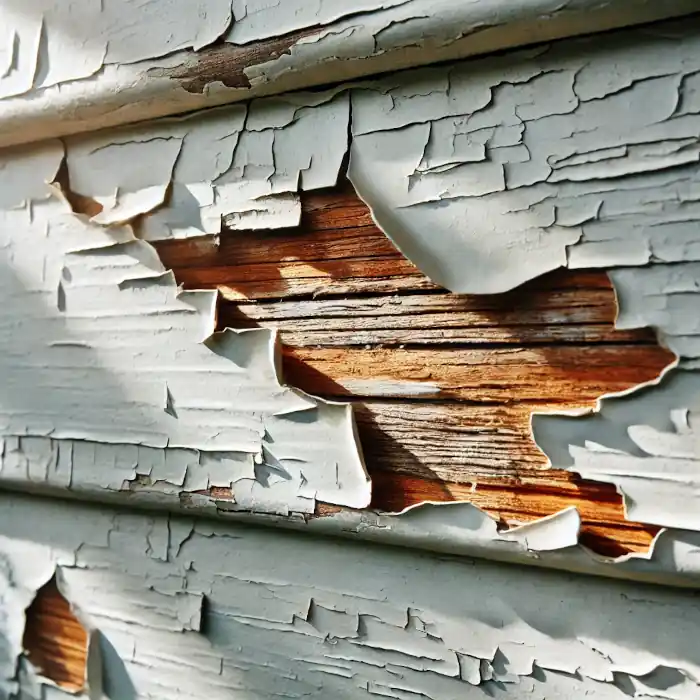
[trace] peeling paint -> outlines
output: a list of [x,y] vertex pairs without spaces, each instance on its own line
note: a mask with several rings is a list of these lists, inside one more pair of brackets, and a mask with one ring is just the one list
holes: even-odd
[[[354,432],[350,407],[319,400],[282,385],[278,377],[275,334],[267,330],[214,332],[216,292],[181,292],[149,244],[135,238],[129,225],[103,226],[71,212],[66,201],[50,195],[46,184],[54,178],[65,153],[57,141],[23,152],[7,152],[1,168],[3,205],[0,250],[4,268],[0,288],[7,302],[2,313],[3,383],[0,413],[1,478],[63,487],[117,489],[139,476],[165,481],[182,490],[234,485],[243,507],[254,510],[313,512],[316,498],[355,508],[369,504],[370,487]],[[148,140],[118,140],[111,146],[67,149],[71,187],[105,205],[98,217],[122,218],[153,206],[152,192],[162,193],[168,184],[173,161],[181,149],[158,137]],[[152,148],[147,168],[130,168],[131,180],[101,164],[109,151],[119,163],[121,143]],[[98,158],[91,178],[83,168],[92,157]],[[168,164],[163,172],[157,166],[158,155]],[[110,192],[123,193],[108,202]]]
[[[679,357],[678,367],[646,392],[603,400],[601,413],[590,421],[580,418],[535,417],[534,437],[556,467],[568,466],[585,478],[615,484],[624,497],[629,520],[698,531],[696,474],[700,463],[700,437],[695,426],[699,392],[695,373],[700,355],[697,183],[700,121],[694,100],[696,72],[700,71],[697,23],[604,38],[598,37],[473,62],[447,70],[430,69],[408,76],[386,78],[369,90],[353,92],[350,178],[383,230],[405,254],[434,281],[459,293],[501,293],[556,267],[601,267],[608,269],[619,298],[618,328],[654,327],[661,342]],[[625,448],[607,441],[606,408],[612,416],[633,413],[638,423],[626,425]],[[669,416],[685,416],[669,427]]]
[[7,40],[6,49],[9,67],[0,80],[0,98],[10,97],[76,80],[94,77],[105,65],[134,63],[188,48],[197,50],[212,43],[227,30],[232,20],[230,0],[169,0],[165,3],[111,2],[95,3],[84,0],[57,4],[48,0],[40,0],[27,6],[11,2],[4,4],[2,14]]
[[484,511],[468,502],[429,503],[425,502],[395,514],[377,513],[365,511],[341,511],[308,521],[303,527],[312,533],[356,538],[432,552],[469,557],[474,556],[496,561],[527,564],[613,578],[630,579],[669,586],[696,588],[700,579],[700,533],[670,528],[661,530],[646,553],[634,553],[615,558],[606,557],[592,552],[578,542],[580,517],[575,508],[568,508],[553,515],[499,532],[498,523]]
[[5,146],[103,128],[261,96],[497,51],[502,49],[685,15],[698,11],[695,0],[523,0],[464,2],[457,0],[364,0],[349,5],[342,0],[269,2],[262,0],[170,0],[159,2],[72,0],[58,4],[43,0],[28,5],[9,0],[0,9],[0,145]]
[[596,414],[584,416],[533,415],[533,429],[536,440],[553,463],[574,470],[585,478],[615,484],[624,497],[627,517],[658,525],[700,531],[700,522],[698,518],[700,439],[697,420],[700,413],[700,375],[695,371],[674,371],[667,373],[658,383],[622,396],[603,398]]
[[89,689],[90,683],[99,687],[99,681],[88,664],[88,658],[93,641],[89,632],[75,615],[73,607],[61,592],[59,583],[55,575],[50,581],[37,591],[33,601],[26,611],[26,619],[23,640],[23,657],[51,687],[55,686],[69,692],[78,693]]
[[[334,185],[349,149],[349,175],[383,230],[426,274],[455,291],[490,293],[511,288],[557,266],[601,266],[609,270],[620,300],[619,327],[654,326],[680,365],[647,391],[655,408],[644,408],[628,426],[623,455],[601,427],[610,406],[644,404],[644,392],[605,400],[594,418],[534,417],[534,435],[555,466],[569,467],[592,479],[615,483],[625,496],[629,517],[667,527],[699,529],[694,507],[698,442],[693,421],[698,348],[695,207],[700,120],[694,101],[694,76],[700,69],[696,21],[549,46],[317,93],[268,98],[187,117],[146,123],[5,152],[1,250],[9,271],[0,284],[11,303],[4,310],[7,383],[0,418],[3,482],[94,495],[106,492],[207,510],[298,517],[315,514],[317,502],[360,509],[369,505],[370,487],[354,432],[351,407],[315,399],[279,383],[274,336],[265,330],[213,332],[215,293],[180,291],[147,240],[220,234],[223,219],[233,229],[292,227],[299,219],[299,191]],[[524,557],[533,551],[567,550],[577,542],[574,512],[509,532]],[[404,389],[419,397],[431,383],[413,382]],[[91,203],[90,214],[69,207],[76,201]],[[660,500],[651,485],[661,482],[669,497]],[[688,375],[682,391],[663,388]],[[646,416],[664,404],[664,413],[655,423]],[[687,417],[668,428],[669,415]]]
[[17,660],[22,652],[22,643],[25,621],[25,611],[31,603],[36,592],[53,577],[56,562],[49,553],[42,551],[43,557],[28,557],[27,549],[22,542],[14,542],[2,536],[0,563],[1,570],[0,577],[0,617],[2,631],[0,635],[0,686],[6,696],[15,691],[17,686],[12,682],[15,676]]
[[238,229],[291,227],[298,224],[301,210],[297,192],[333,186],[346,153],[349,112],[349,95],[330,92],[312,96],[272,98],[255,102],[250,106],[223,108],[195,117],[161,122],[147,130],[140,126],[68,140],[67,161],[70,190],[75,194],[95,200],[103,209],[90,220],[107,225],[131,221],[141,215],[147,215],[137,225],[137,236],[150,241],[220,233],[223,217],[229,228]]
[[[361,197],[370,205],[379,224],[404,253],[436,281],[458,293],[501,293],[558,266],[593,267],[641,266],[651,262],[678,264],[694,261],[693,196],[698,157],[696,139],[700,117],[680,103],[683,82],[699,69],[696,25],[653,30],[571,42],[462,64],[448,69],[431,69],[375,83],[372,90],[353,92],[353,137],[349,175]],[[600,75],[615,77],[601,95],[592,84]],[[470,258],[454,254],[468,250]],[[652,68],[650,55],[659,57]],[[422,234],[429,225],[431,236]]]
[[[0,549],[7,564],[6,594],[31,596],[44,579],[35,572],[58,567],[70,598],[80,600],[83,613],[102,641],[95,651],[100,657],[104,695],[111,698],[230,697],[232,692],[251,699],[276,697],[359,698],[372,693],[391,698],[428,697],[437,700],[491,696],[507,698],[626,698],[633,687],[642,695],[683,700],[697,697],[700,653],[694,641],[699,623],[696,593],[526,569],[507,569],[489,562],[421,554],[396,548],[341,543],[335,540],[164,515],[126,514],[73,503],[70,519],[64,517],[65,503],[5,494],[0,511]],[[20,678],[27,697],[43,697],[31,693],[32,669],[22,662]],[[1,688],[12,693],[17,686],[12,667]],[[0,639],[8,634],[7,622],[1,621]]]
[[[548,46],[321,92],[263,99],[196,115],[45,142],[0,153],[0,345],[0,479],[5,487],[183,511],[219,519],[133,512],[0,492],[0,696],[14,698],[66,697],[35,669],[22,646],[28,605],[54,575],[91,632],[87,674],[90,698],[269,697],[510,698],[697,698],[700,681],[696,593],[700,576],[698,500],[700,361],[698,212],[700,25],[695,21]],[[554,465],[618,486],[629,518],[662,526],[651,551],[614,560],[594,555],[579,543],[580,516],[574,508],[507,530],[471,503],[423,504],[393,515],[367,511],[371,491],[349,406],[316,399],[281,383],[274,334],[266,330],[214,332],[215,293],[181,290],[148,241],[221,234],[222,221],[234,229],[287,227],[299,223],[299,192],[334,185],[349,152],[349,176],[384,231],[434,281],[456,291],[491,293],[511,288],[558,266],[609,269],[620,302],[618,328],[652,326],[679,359],[658,381],[618,396],[603,397],[595,414],[533,416],[533,435]],[[421,1],[288,3],[169,0],[163,24],[161,3],[130,3],[140,22],[116,3],[34,6],[8,23],[0,49],[0,90],[36,108],[63,92],[67,104],[154,67],[153,80],[172,82],[187,50],[255,43],[283,33],[305,32],[286,48],[245,68],[243,94],[327,69],[328,59],[350,63],[406,49],[433,16],[446,25],[425,44],[438,58],[440,46],[495,47],[487,32],[521,26],[513,3],[464,3],[472,22],[460,24],[452,2]],[[676,589],[499,566],[473,556],[670,585]],[[553,15],[591,10],[591,2],[535,2]],[[60,33],[80,15],[91,33],[82,43]],[[176,82],[183,95],[161,109],[205,104]],[[428,381],[402,386],[412,396],[435,390]],[[145,105],[109,119],[128,121],[155,108]],[[71,124],[105,125],[88,110]],[[242,522],[265,522],[299,532],[250,528]],[[321,537],[329,533],[363,540],[361,545]],[[131,101],[141,87],[113,94]],[[335,514],[317,517],[324,504],[335,506]]]

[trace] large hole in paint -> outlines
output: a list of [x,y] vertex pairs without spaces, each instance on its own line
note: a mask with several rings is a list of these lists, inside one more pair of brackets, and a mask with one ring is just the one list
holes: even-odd
[[218,247],[205,238],[157,243],[161,259],[187,289],[218,288],[224,297],[219,309],[219,327],[277,327],[281,333],[284,381],[315,395],[353,403],[359,426],[359,437],[373,483],[373,508],[394,511],[426,501],[470,501],[507,525],[531,521],[576,504],[582,516],[582,542],[602,554],[613,556],[647,549],[658,528],[625,520],[621,496],[613,485],[586,481],[573,472],[548,468],[546,457],[536,446],[530,432],[530,413],[594,407],[600,395],[623,391],[656,378],[676,358],[659,345],[651,329],[619,331],[613,327],[617,309],[614,291],[604,270],[558,270],[502,295],[453,295],[438,287],[410,263],[374,224],[368,210],[347,181],[333,189],[302,194],[302,226],[293,229],[223,232]]

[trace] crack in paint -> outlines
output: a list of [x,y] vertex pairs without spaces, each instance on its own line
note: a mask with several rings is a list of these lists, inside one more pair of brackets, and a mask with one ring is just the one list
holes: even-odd
[[[155,333],[175,332],[170,324],[160,329],[157,319],[195,312],[196,342],[210,336],[215,294],[200,292],[177,293],[174,281],[147,244],[135,238],[128,224],[145,240],[220,234],[223,219],[239,228],[294,226],[299,218],[299,191],[334,185],[348,147],[351,179],[387,235],[429,276],[456,291],[493,292],[512,287],[557,266],[591,264],[590,248],[611,272],[620,301],[619,326],[653,325],[685,369],[692,369],[700,336],[690,309],[695,299],[692,174],[686,167],[699,157],[690,133],[699,121],[677,94],[698,71],[695,37],[690,30],[680,30],[672,49],[652,32],[601,41],[584,40],[476,61],[437,72],[433,69],[388,78],[367,88],[340,88],[324,93],[273,98],[202,114],[67,140],[65,197],[98,203],[99,213],[69,217],[58,204],[47,201],[37,180],[15,196],[31,202],[30,229],[44,231],[58,224],[76,238],[65,249],[59,288],[63,318],[80,329],[78,339],[53,339],[53,351],[98,350],[116,368],[109,349],[87,338],[83,317],[104,318],[99,336],[113,342],[108,326],[129,300],[129,323]],[[63,449],[70,466],[58,480],[62,485],[92,484],[107,489],[151,490],[167,497],[190,493],[189,503],[206,503],[206,489],[235,489],[224,507],[283,514],[314,513],[314,500],[356,507],[369,495],[340,496],[340,457],[313,457],[336,474],[336,492],[328,496],[298,461],[305,448],[291,437],[313,410],[348,435],[354,432],[348,409],[285,390],[291,404],[253,410],[242,426],[217,422],[233,406],[213,388],[210,398],[191,391],[176,373],[158,382],[158,399],[149,399],[153,377],[144,378],[129,406],[152,402],[162,414],[138,422],[112,414],[115,427],[91,426],[95,412],[72,418],[73,428],[15,426],[5,437],[4,477],[14,481],[50,479],[60,460],[53,440],[74,440]],[[216,355],[233,360],[230,377],[254,367],[278,387],[273,339],[262,332],[226,332],[203,343]],[[654,98],[658,111],[634,109],[639,128],[633,134],[619,116],[626,110]],[[168,450],[174,471],[149,465],[146,449]],[[109,475],[87,474],[97,449],[107,465],[125,465]],[[661,43],[660,61],[649,69],[640,41],[651,51]],[[57,173],[63,150],[54,146],[47,171]],[[664,300],[655,307],[637,301],[652,282],[651,298]],[[134,446],[127,458],[118,456],[125,433]],[[623,222],[630,237],[623,243],[611,232]],[[605,89],[596,88],[593,75],[611,75]],[[357,483],[363,482],[356,455],[350,458]],[[80,231],[88,231],[100,241],[87,246]],[[535,438],[551,418],[537,417]],[[24,450],[48,453],[35,463]],[[279,449],[280,434],[295,447]],[[657,98],[668,91],[672,108]],[[21,260],[10,237],[13,261]],[[688,525],[676,512],[674,526]],[[30,173],[17,156],[18,171]],[[623,67],[613,76],[609,64]],[[6,216],[23,218],[17,209]],[[371,174],[382,171],[381,183]]]
[[[128,513],[74,503],[67,519],[63,502],[5,493],[0,511],[0,561],[4,562],[0,599],[10,603],[21,635],[24,608],[11,602],[19,595],[29,601],[57,569],[68,598],[78,601],[93,638],[92,663],[99,663],[90,697],[137,697],[229,698],[232,690],[247,697],[363,698],[369,688],[398,699],[419,695],[440,700],[498,693],[498,697],[577,698],[586,694],[605,700],[621,700],[631,688],[643,695],[680,700],[697,696],[700,663],[695,637],[698,614],[693,592],[524,569],[513,577],[495,563],[348,543],[340,548],[335,540],[158,514]],[[0,688],[12,697],[19,682],[26,697],[41,698],[41,678],[24,658],[17,669],[4,666]],[[0,640],[13,629],[0,617]],[[598,614],[589,614],[592,599]]]

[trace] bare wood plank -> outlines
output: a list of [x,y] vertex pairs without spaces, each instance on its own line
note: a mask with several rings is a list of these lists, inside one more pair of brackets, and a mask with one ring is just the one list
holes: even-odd
[[472,483],[477,477],[520,478],[546,470],[545,476],[551,473],[547,467],[547,460],[531,438],[529,426],[531,411],[546,409],[541,405],[523,403],[485,406],[456,403],[389,402],[384,400],[371,402],[353,401],[360,439],[366,459],[374,471],[393,471],[416,477],[460,483]]
[[610,346],[602,345],[547,346],[540,348],[488,348],[426,349],[331,347],[283,348],[286,378],[292,385],[329,397],[355,396],[370,397],[456,400],[484,403],[527,401],[562,402],[572,407],[591,406],[600,395],[624,390],[655,377],[672,360],[668,353],[645,346],[633,345]]
[[503,343],[508,345],[568,343],[613,343],[653,341],[652,331],[615,331],[609,320],[614,313],[614,300],[608,290],[592,288],[583,293],[578,289],[539,290],[528,298],[528,307],[499,297],[480,297],[436,293],[432,294],[384,295],[371,297],[271,302],[227,305],[223,311],[221,323],[233,326],[254,325],[279,329],[282,342],[289,346],[300,347],[317,345],[334,346],[425,344],[434,345]]
[[321,396],[354,402],[360,439],[374,483],[374,508],[396,511],[424,500],[470,500],[506,523],[528,521],[576,504],[583,516],[583,539],[598,551],[615,555],[647,548],[657,529],[625,521],[621,497],[611,485],[584,482],[569,472],[551,469],[530,436],[531,411],[594,407],[596,398],[653,379],[672,359],[649,330],[615,331],[616,298],[606,275],[599,271],[557,271],[507,294],[480,297],[450,294],[434,285],[406,260],[374,225],[368,212],[346,183],[333,191],[307,194],[302,199],[302,224],[298,229],[223,233],[218,247],[205,239],[173,241],[157,245],[163,261],[174,269],[179,282],[190,288],[218,288],[225,298],[219,307],[219,327],[278,327],[283,343],[283,371],[288,383]]

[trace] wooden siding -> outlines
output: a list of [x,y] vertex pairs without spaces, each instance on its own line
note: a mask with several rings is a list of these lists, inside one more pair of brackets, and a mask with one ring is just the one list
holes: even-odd
[[570,472],[548,469],[546,459],[531,439],[529,424],[531,412],[594,407],[598,396],[627,389],[657,376],[674,358],[658,345],[651,330],[615,331],[616,295],[604,271],[558,271],[507,294],[488,296],[453,295],[433,284],[400,254],[373,223],[368,210],[345,181],[334,190],[303,195],[303,218],[299,228],[276,231],[224,231],[218,245],[205,238],[158,243],[159,254],[185,288],[218,288],[221,292],[218,327],[275,327],[281,332],[284,379],[290,384],[320,396],[354,403],[360,439],[374,486],[373,508],[394,511],[425,500],[442,501],[469,500],[506,523],[526,522],[576,504],[583,519],[582,541],[600,553],[615,555],[647,549],[658,528],[625,521],[621,497],[612,485],[585,482]]
[[38,591],[36,597],[27,610],[23,644],[28,660],[47,678],[63,689],[73,693],[81,691],[85,687],[88,647],[88,633],[74,614],[69,603],[60,592],[54,577]]

